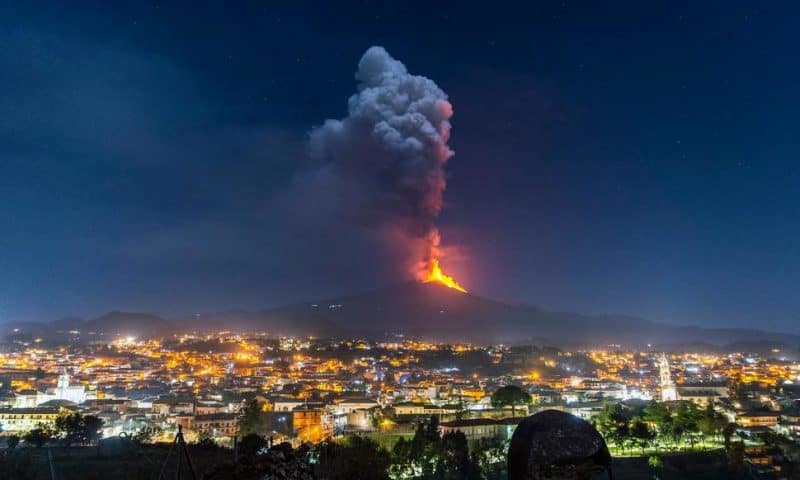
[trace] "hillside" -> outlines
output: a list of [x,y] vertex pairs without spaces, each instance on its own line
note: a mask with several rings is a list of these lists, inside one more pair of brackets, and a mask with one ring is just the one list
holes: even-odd
[[562,344],[600,344],[621,343],[652,344],[698,342],[720,345],[743,341],[798,342],[798,336],[743,329],[709,329],[697,327],[661,324],[625,315],[587,315],[565,312],[550,312],[534,306],[506,303],[456,291],[436,284],[405,283],[360,294],[281,307],[263,312],[264,325],[293,333],[324,335],[343,332],[379,335],[394,330],[443,340],[500,341],[512,343],[545,339]]
[[41,338],[46,341],[59,342],[67,338],[72,339],[94,340],[99,338],[112,339],[118,337],[131,337],[144,338],[155,337],[169,334],[175,331],[175,324],[153,314],[112,311],[94,319],[86,320],[74,317],[67,317],[46,323],[36,322],[26,322],[8,323],[2,326],[2,332],[9,338],[30,341],[34,338]]
[[6,326],[9,332],[15,327],[28,336],[45,336],[79,329],[84,335],[93,332],[107,337],[126,336],[142,337],[159,336],[177,331],[212,330],[265,331],[274,334],[332,337],[361,336],[382,337],[389,333],[402,333],[445,341],[500,342],[508,343],[545,342],[561,345],[653,344],[678,349],[683,345],[702,344],[711,348],[745,342],[766,350],[769,345],[796,347],[800,342],[799,336],[748,329],[714,329],[663,324],[625,315],[587,315],[565,312],[554,312],[523,304],[502,302],[456,291],[437,284],[405,283],[358,294],[294,304],[256,312],[237,310],[191,316],[168,321],[156,315],[113,311],[89,321],[72,318],[61,319],[49,324],[26,323]]
[[94,319],[87,321],[83,327],[84,331],[89,332],[96,332],[116,336],[148,337],[164,335],[171,333],[174,329],[174,325],[162,318],[152,314],[113,311]]

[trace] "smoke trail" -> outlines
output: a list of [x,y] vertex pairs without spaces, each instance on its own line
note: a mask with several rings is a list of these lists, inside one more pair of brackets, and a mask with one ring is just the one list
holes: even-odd
[[390,56],[384,48],[375,46],[368,49],[361,59],[355,77],[358,82],[357,91],[348,101],[348,116],[340,120],[329,120],[311,132],[311,154],[326,161],[326,178],[348,191],[341,192],[340,198],[346,198],[344,207],[350,219],[373,228],[383,228],[398,233],[414,274],[420,279],[430,269],[432,260],[439,257],[440,236],[435,222],[442,209],[442,197],[446,186],[445,163],[454,154],[447,145],[451,127],[449,121],[453,111],[445,93],[431,79],[409,74],[405,66]]

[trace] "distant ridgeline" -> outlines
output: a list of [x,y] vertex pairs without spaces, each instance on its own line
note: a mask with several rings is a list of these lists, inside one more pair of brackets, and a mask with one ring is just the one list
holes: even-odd
[[631,345],[669,345],[671,349],[717,350],[722,346],[744,341],[751,350],[788,346],[792,352],[800,342],[800,336],[746,329],[714,329],[663,324],[623,315],[584,315],[575,313],[547,311],[534,306],[499,301],[457,291],[435,283],[406,283],[350,296],[290,305],[256,312],[237,310],[166,320],[154,315],[139,313],[112,312],[92,320],[68,318],[49,323],[6,324],[3,330],[7,339],[58,339],[71,335],[86,340],[94,338],[153,337],[188,331],[216,331],[225,330],[262,331],[272,334],[326,337],[368,336],[382,339],[390,331],[440,341],[457,341],[521,343],[548,343],[565,346],[622,344]]

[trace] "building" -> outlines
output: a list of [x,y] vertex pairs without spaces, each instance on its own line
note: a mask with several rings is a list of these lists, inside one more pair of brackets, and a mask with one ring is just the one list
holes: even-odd
[[[393,410],[395,415],[403,418],[407,420],[417,417],[429,417],[432,415],[437,415],[440,417],[447,415],[453,415],[457,413],[462,406],[456,404],[438,405],[430,403],[403,402],[392,405]],[[517,407],[520,409],[524,407]]]
[[524,418],[522,417],[511,417],[502,419],[481,418],[456,420],[448,422],[442,422],[439,427],[441,435],[459,431],[463,433],[468,440],[475,440],[489,438],[497,438],[503,440],[509,440],[517,426]]
[[594,417],[602,411],[603,407],[606,403],[603,401],[587,401],[583,402],[579,402],[565,405],[564,411],[585,420],[589,420]]
[[306,442],[315,443],[333,436],[334,430],[334,423],[332,417],[326,413],[324,409],[312,407],[307,405],[302,405],[293,409],[292,414],[292,423],[295,435],[300,442]]
[[778,425],[780,415],[776,412],[746,412],[737,414],[736,419],[736,424],[743,428],[771,428]]
[[34,408],[41,404],[46,402],[55,398],[54,396],[34,389],[26,389],[20,391],[15,394],[13,406],[18,409],[27,408]]
[[690,401],[701,406],[706,406],[709,402],[714,403],[721,399],[729,398],[729,390],[727,385],[723,383],[696,383],[690,384],[686,383],[677,387],[677,399]]
[[58,377],[58,382],[54,392],[55,396],[54,398],[60,400],[67,400],[79,404],[83,403],[86,399],[85,387],[82,385],[70,385],[70,379],[69,374],[65,373]]
[[673,401],[677,400],[677,393],[676,388],[671,376],[670,365],[668,360],[665,354],[661,354],[658,360],[659,378],[659,383],[661,394],[661,401],[664,402]]
[[56,419],[63,409],[55,407],[34,407],[32,408],[13,408],[0,410],[0,424],[3,432],[16,433],[23,433],[38,427],[40,425],[53,425]]
[[192,429],[200,435],[208,435],[213,438],[228,437],[233,437],[237,434],[238,428],[238,422],[237,415],[232,413],[215,413],[204,415],[198,415],[194,417]]
[[238,431],[238,422],[237,415],[232,413],[213,413],[215,414],[200,415],[182,414],[174,416],[174,424],[198,436],[208,436],[212,438],[217,438],[234,437]]
[[373,400],[364,398],[357,399],[344,399],[337,402],[335,400],[333,407],[333,412],[336,414],[347,414],[362,410],[369,410],[378,407],[378,403]]
[[85,406],[96,412],[114,412],[122,414],[126,413],[131,402],[123,399],[92,399],[87,401]]
[[194,402],[186,402],[169,399],[163,399],[152,402],[151,410],[155,415],[166,416],[171,414],[176,415],[192,415],[195,411]]
[[224,406],[221,404],[214,402],[199,402],[195,404],[195,409],[194,413],[197,415],[207,415],[211,414],[222,413]]
[[[374,415],[374,410],[361,409],[363,410],[355,410],[341,416],[344,420],[344,427],[349,429],[362,430],[369,430],[373,429]],[[336,416],[337,420],[340,417]]]
[[425,415],[425,405],[421,403],[409,402],[399,402],[391,406],[396,416]]
[[279,397],[272,400],[272,410],[276,412],[291,412],[296,408],[302,406],[305,402],[304,400],[291,397]]

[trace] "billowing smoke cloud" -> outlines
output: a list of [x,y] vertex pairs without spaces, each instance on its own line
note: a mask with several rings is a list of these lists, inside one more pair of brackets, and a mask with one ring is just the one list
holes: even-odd
[[445,93],[431,79],[410,74],[404,65],[390,56],[383,47],[369,48],[360,60],[355,78],[358,82],[357,91],[348,101],[348,116],[340,120],[329,120],[311,132],[311,155],[326,161],[325,166],[318,176],[318,188],[336,191],[337,209],[350,220],[369,227],[391,233],[413,273],[419,278],[429,270],[431,261],[439,257],[440,236],[435,223],[442,209],[442,197],[446,186],[445,163],[454,154],[447,145],[451,127],[449,121],[453,111]]

